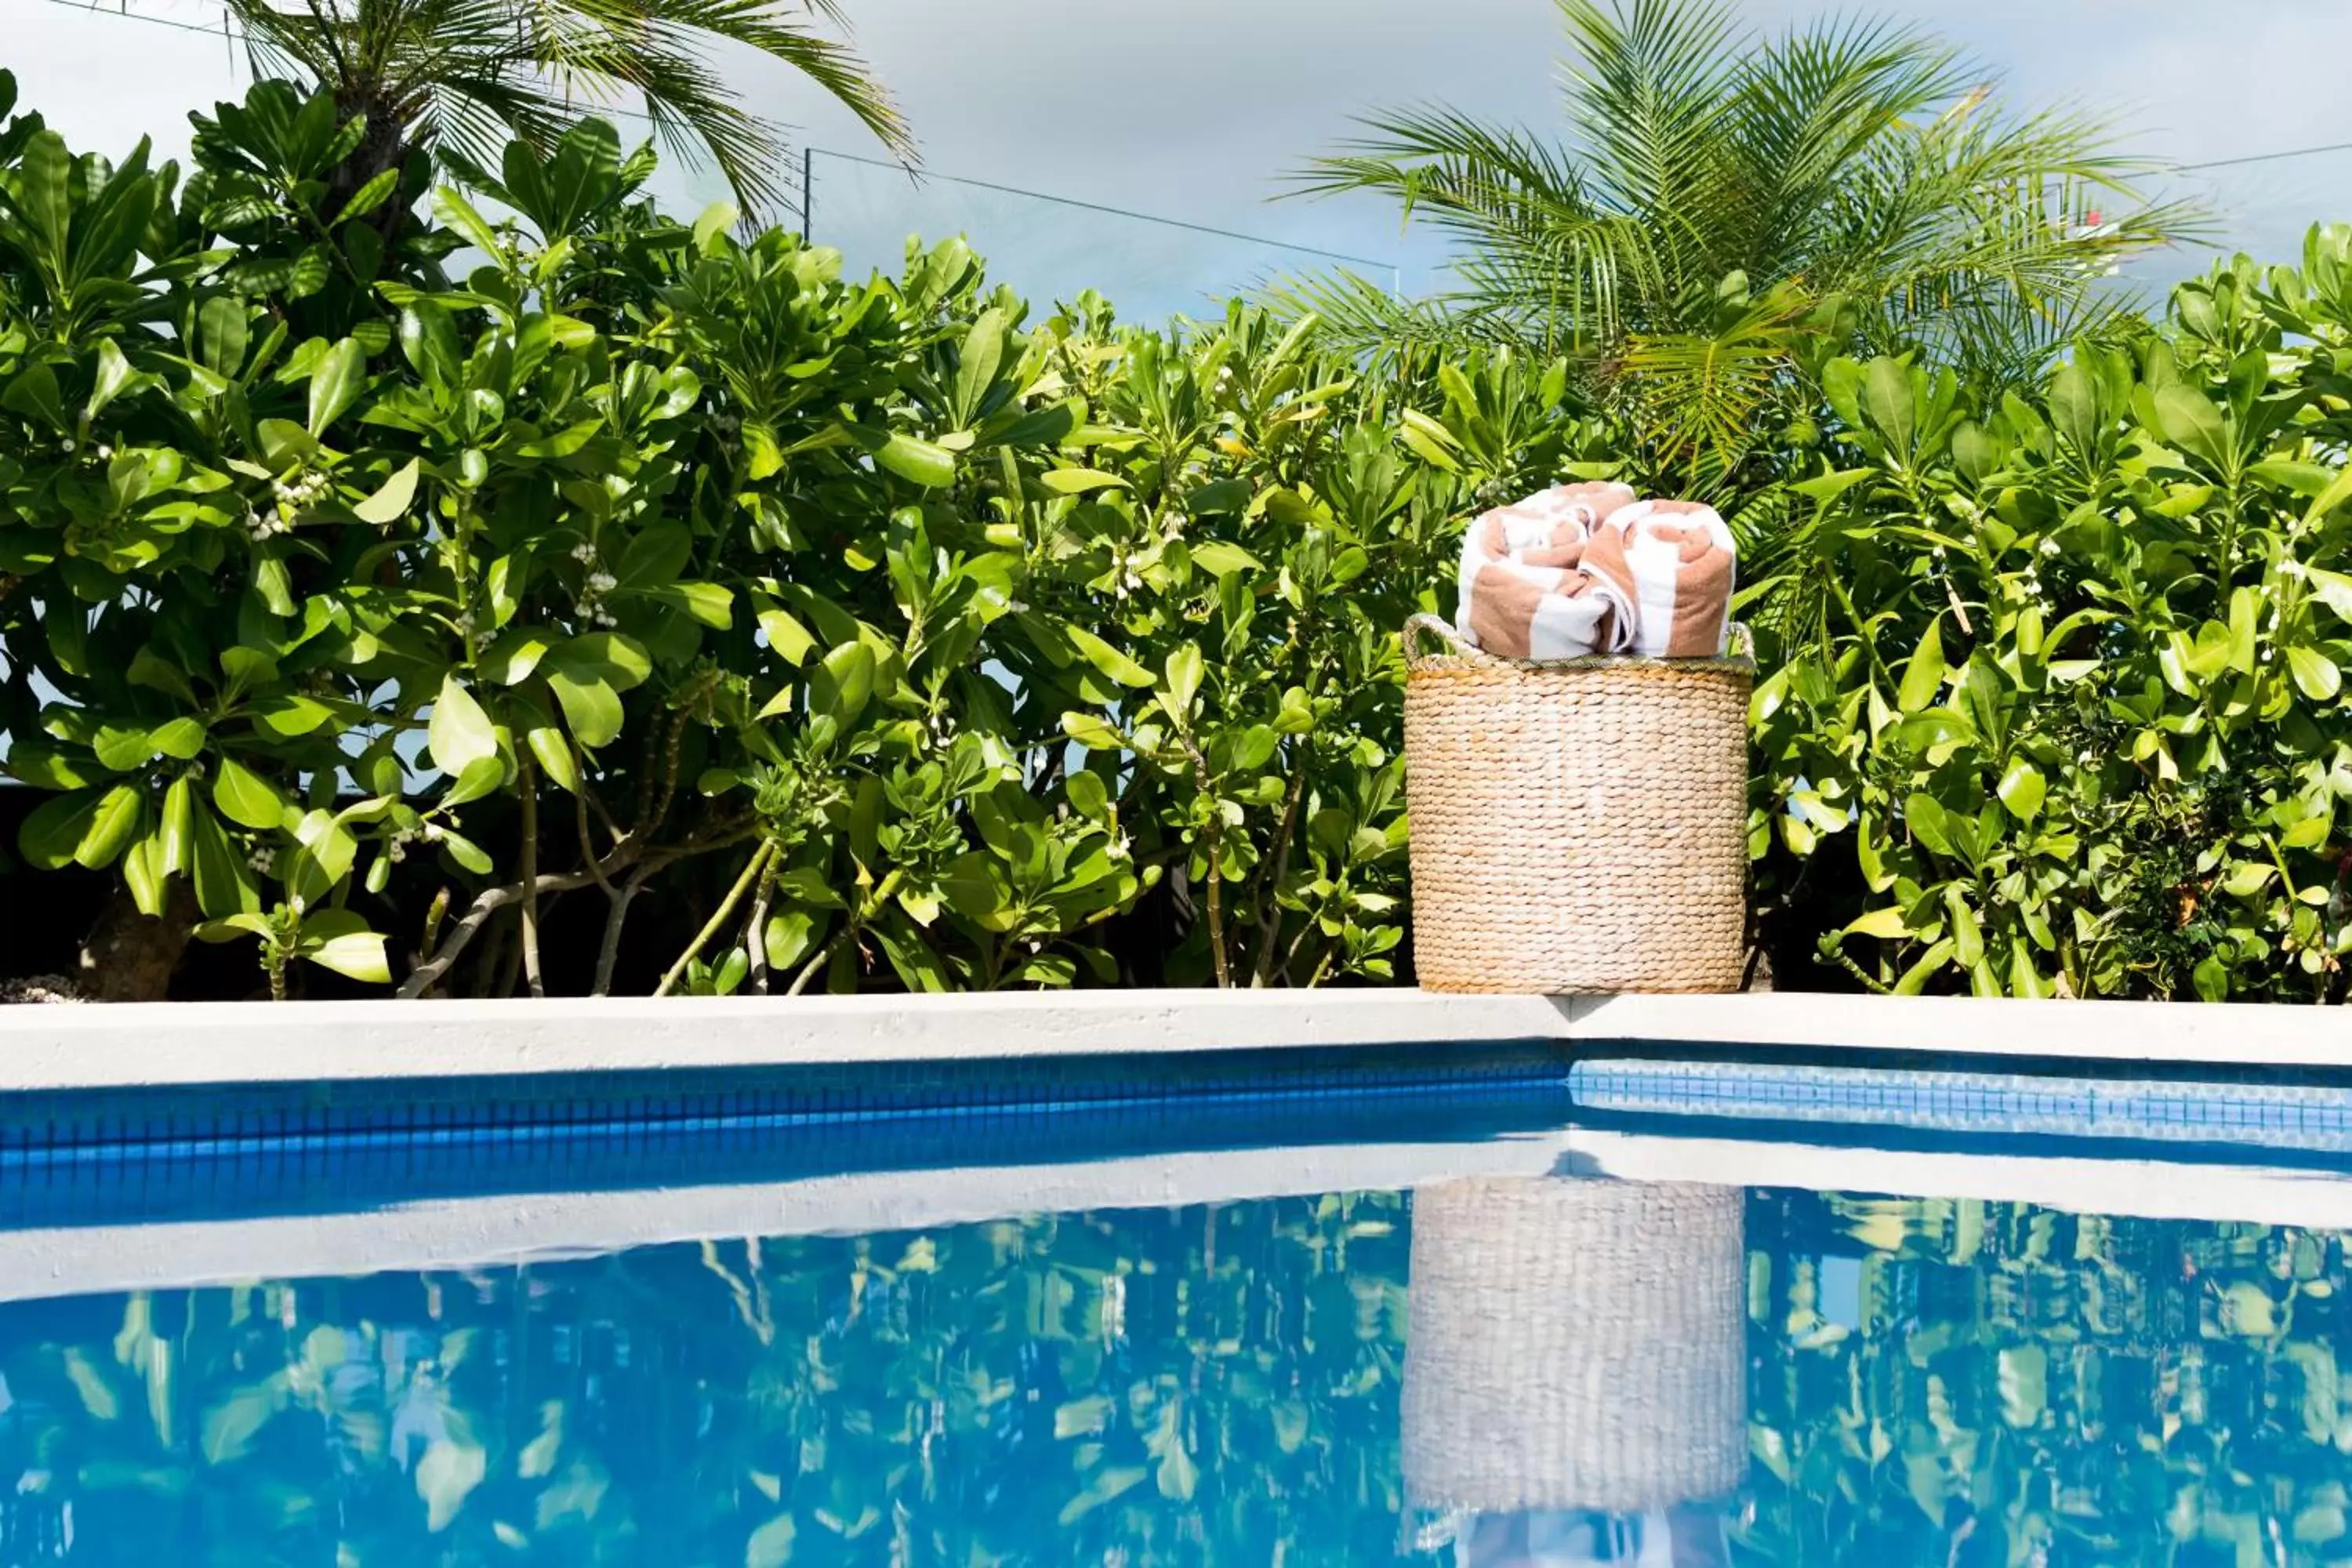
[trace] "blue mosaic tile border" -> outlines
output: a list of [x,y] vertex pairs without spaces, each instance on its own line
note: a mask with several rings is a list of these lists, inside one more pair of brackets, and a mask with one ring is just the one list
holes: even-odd
[[2133,1080],[1782,1064],[1628,1060],[1577,1061],[1568,1073],[1571,1097],[1579,1109],[1618,1112],[1894,1126],[1925,1131],[2176,1142],[2225,1142],[2297,1150],[2352,1152],[2352,1088],[2326,1085]]
[[1559,1125],[1569,1113],[1563,1061],[1544,1041],[1489,1045],[1215,1053],[770,1068],[538,1075],[0,1095],[0,1227],[353,1209],[438,1196],[780,1180],[856,1171],[1072,1160],[1182,1149],[1481,1137]]

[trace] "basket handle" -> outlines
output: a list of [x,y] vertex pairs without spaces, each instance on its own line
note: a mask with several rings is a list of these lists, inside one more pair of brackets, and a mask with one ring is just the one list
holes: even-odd
[[1434,614],[1420,613],[1408,617],[1402,631],[1402,650],[1409,663],[1429,657],[1423,644],[1423,636],[1433,637],[1444,645],[1445,651],[1454,656],[1476,660],[1489,660],[1491,656],[1486,655],[1471,644],[1448,622]]

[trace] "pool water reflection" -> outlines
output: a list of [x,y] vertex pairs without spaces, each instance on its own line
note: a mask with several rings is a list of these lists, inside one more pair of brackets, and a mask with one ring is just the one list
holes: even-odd
[[1018,1564],[1707,1564],[2315,1563],[2345,1557],[2352,1431],[2343,1237],[2287,1227],[2084,1217],[2023,1205],[1487,1177],[1420,1190],[1024,1218],[870,1237],[709,1240],[520,1268],[70,1298],[0,1305],[0,1563],[290,1563]]

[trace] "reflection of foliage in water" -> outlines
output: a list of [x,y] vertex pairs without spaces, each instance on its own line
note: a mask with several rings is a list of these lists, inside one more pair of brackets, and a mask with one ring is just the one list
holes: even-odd
[[2338,1360],[2352,1350],[2342,1236],[2259,1225],[2184,1225],[2065,1215],[2025,1205],[1759,1194],[1750,1204],[1751,1413],[1756,1505],[1743,1561],[1779,1563],[2287,1565],[2341,1560],[2352,1552],[2345,1521],[2352,1448],[2352,1384],[2339,1388]]
[[1351,1195],[1133,1214],[1066,1215],[864,1237],[705,1243],[494,1273],[401,1276],[34,1302],[0,1309],[0,1549],[11,1563],[49,1555],[70,1535],[69,1561],[381,1565],[422,1563],[927,1563],[1274,1562],[1342,1564],[1390,1560],[1397,1546],[1396,1394],[1403,1324],[1404,1205],[1395,1196]]

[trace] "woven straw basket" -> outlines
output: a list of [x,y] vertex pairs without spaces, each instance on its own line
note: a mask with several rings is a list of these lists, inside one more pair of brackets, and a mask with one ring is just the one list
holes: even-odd
[[1485,1514],[1552,1509],[1639,1514],[1722,1497],[1740,1485],[1746,1468],[1743,1192],[1734,1188],[1593,1181],[1476,1179],[1423,1188],[1413,1197],[1407,1349],[1402,1392],[1402,1464],[1411,1505]]
[[[1713,659],[1597,658],[1543,663],[1498,659],[1467,646],[1442,619],[1420,615],[1407,623],[1405,727],[1414,956],[1420,984],[1427,991],[1554,994],[1738,991],[1741,983],[1746,900],[1747,709],[1754,668],[1744,627],[1734,627],[1734,657]],[[1440,638],[1447,651],[1426,653],[1423,636]]]

